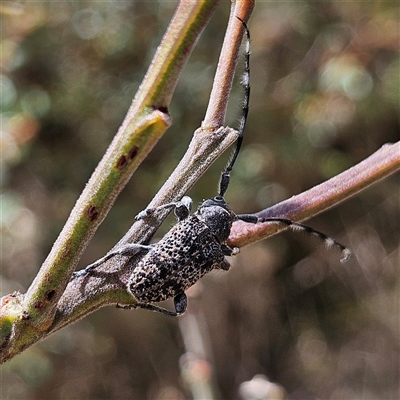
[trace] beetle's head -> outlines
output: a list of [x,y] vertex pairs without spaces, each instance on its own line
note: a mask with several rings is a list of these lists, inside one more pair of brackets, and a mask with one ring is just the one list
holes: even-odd
[[217,196],[213,198],[205,201],[201,204],[196,213],[199,219],[201,220],[208,226],[215,236],[221,243],[226,241],[229,236],[232,224],[236,219],[236,215],[229,208],[227,204],[222,196]]

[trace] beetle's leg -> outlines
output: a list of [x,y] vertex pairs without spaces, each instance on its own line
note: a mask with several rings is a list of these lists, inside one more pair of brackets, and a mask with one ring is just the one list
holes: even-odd
[[133,308],[140,308],[160,313],[166,315],[172,316],[176,316],[180,315],[175,312],[166,309],[162,307],[157,306],[150,303],[137,303],[137,304],[130,306],[132,305],[126,305],[122,306],[118,304],[117,305],[116,307],[125,310],[130,310]]
[[154,246],[150,245],[145,245],[133,243],[131,244],[127,244],[117,250],[109,252],[104,256],[95,262],[89,265],[85,268],[79,271],[75,272],[72,276],[77,277],[85,275],[90,272],[95,268],[108,260],[116,255],[133,256],[142,250],[149,250]]
[[187,307],[187,297],[185,293],[183,292],[176,294],[174,298],[174,303],[176,314],[177,316],[181,315],[186,311]]
[[226,271],[228,271],[229,270],[231,266],[229,262],[225,259],[216,267],[214,268],[220,269]]
[[221,247],[221,249],[224,255],[229,256],[233,256],[239,253],[239,248],[236,247],[232,248],[224,244],[222,244]]
[[191,210],[192,200],[189,196],[184,196],[181,201],[168,203],[155,208],[147,208],[139,213],[135,218],[137,220],[143,219],[151,216],[157,211],[164,209],[174,209],[175,216],[176,216],[178,221],[186,219],[189,215]]
[[134,305],[129,305],[121,306],[117,303],[117,307],[125,310],[129,310],[133,308],[140,308],[145,309],[156,312],[166,315],[173,316],[179,316],[183,314],[186,310],[187,306],[187,298],[184,292],[181,292],[174,297],[174,301],[175,311],[171,311],[159,306],[149,303],[138,303]]
[[162,307],[157,306],[150,303],[140,303],[135,307],[138,307],[161,313],[166,315],[173,316],[179,316],[183,314],[186,310],[187,306],[187,297],[184,292],[182,292],[176,295],[175,294],[174,300],[175,312],[166,309]]

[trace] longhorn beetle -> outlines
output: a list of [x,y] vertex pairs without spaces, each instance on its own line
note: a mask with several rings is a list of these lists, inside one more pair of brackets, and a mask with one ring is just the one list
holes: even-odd
[[[115,252],[111,252],[83,270],[75,273],[75,276],[84,275],[94,268],[115,255],[128,255],[133,256],[141,250],[148,250],[147,254],[140,261],[130,276],[127,289],[135,298],[138,302],[133,306],[118,306],[125,309],[136,308],[142,308],[177,317],[185,312],[187,305],[187,298],[184,292],[207,273],[214,269],[228,270],[231,266],[224,256],[232,256],[239,252],[239,248],[231,248],[226,244],[233,222],[239,220],[254,224],[268,222],[282,223],[296,230],[300,230],[316,236],[330,246],[337,246],[342,252],[344,261],[349,257],[350,251],[344,246],[328,236],[305,225],[282,218],[260,218],[253,214],[235,214],[228,206],[224,199],[225,193],[229,185],[230,175],[240,150],[249,108],[250,84],[250,33],[246,23],[238,17],[243,26],[246,34],[245,61],[244,75],[241,83],[244,89],[244,99],[236,147],[225,169],[221,175],[218,195],[205,201],[200,205],[195,213],[190,215],[192,201],[188,196],[183,197],[181,201],[169,203],[153,209],[147,208],[136,216],[136,220],[149,218],[159,209],[173,209],[178,222],[159,242],[154,245],[130,244]],[[152,304],[174,297],[175,312]]]

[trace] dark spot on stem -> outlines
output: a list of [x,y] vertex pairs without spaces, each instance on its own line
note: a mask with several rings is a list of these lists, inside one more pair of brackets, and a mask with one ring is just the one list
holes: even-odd
[[56,290],[52,289],[53,290],[49,290],[45,295],[45,301],[41,301],[41,300],[34,303],[34,308],[39,309],[43,309],[46,305],[47,302],[51,301],[54,297],[56,293]]
[[128,154],[129,160],[131,160],[135,158],[138,152],[139,147],[137,146],[133,146],[131,150],[130,150]]
[[[62,262],[69,259],[72,246],[72,242],[73,243],[71,238],[69,238],[65,243],[65,244],[62,249],[60,255],[60,262]],[[45,281],[51,282],[52,279],[50,273],[49,276],[45,278],[47,280]]]
[[39,309],[41,309],[45,307],[45,302],[41,301],[38,301],[34,303],[34,308]]
[[99,212],[96,206],[94,205],[90,205],[87,207],[86,214],[88,216],[90,221],[92,222],[98,218]]
[[121,156],[118,160],[116,164],[116,168],[120,170],[122,170],[127,166],[129,162],[135,158],[138,152],[139,148],[138,146],[134,145],[126,155],[125,154]]
[[[3,339],[3,341],[0,347],[0,352],[2,352],[7,346],[9,342],[10,336],[11,338],[11,333],[10,333],[6,335],[5,335]],[[10,356],[3,360],[5,361],[9,358],[12,356]]]
[[128,163],[128,157],[126,155],[122,155],[118,160],[116,166],[117,169],[121,170],[125,168]]
[[54,297],[56,293],[56,291],[55,290],[51,290],[47,292],[46,295],[46,299],[47,301],[51,301]]

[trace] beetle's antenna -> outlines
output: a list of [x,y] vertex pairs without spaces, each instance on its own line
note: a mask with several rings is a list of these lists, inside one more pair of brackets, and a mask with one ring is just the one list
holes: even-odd
[[242,78],[241,83],[244,89],[244,97],[242,109],[242,115],[240,121],[238,132],[238,138],[236,144],[236,148],[229,161],[224,171],[221,176],[219,191],[219,196],[223,197],[229,185],[230,177],[230,173],[232,170],[240,150],[243,138],[244,129],[246,124],[249,107],[250,91],[250,33],[249,29],[247,25],[240,17],[235,17],[240,20],[245,30],[246,40],[244,56],[245,61],[244,72]]
[[308,234],[316,237],[325,243],[327,247],[335,247],[339,249],[342,253],[342,257],[340,261],[343,262],[347,261],[351,256],[351,250],[334,239],[319,231],[315,230],[315,229],[303,224],[295,222],[285,218],[276,217],[268,218],[260,218],[253,214],[240,214],[236,216],[238,219],[246,222],[255,224],[262,223],[271,222],[280,223],[284,224],[290,228],[295,231],[302,231]]

